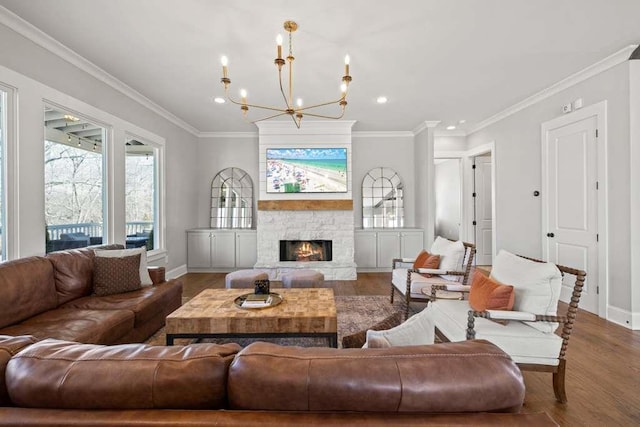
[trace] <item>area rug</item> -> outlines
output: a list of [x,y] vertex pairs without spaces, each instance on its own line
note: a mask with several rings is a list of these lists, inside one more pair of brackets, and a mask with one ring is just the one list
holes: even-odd
[[[341,348],[342,337],[370,327],[401,309],[401,303],[396,299],[392,305],[389,301],[389,296],[336,296],[337,325],[338,331],[338,344]],[[327,340],[319,338],[273,338],[271,339],[259,339],[263,341],[268,341],[283,345],[314,346],[327,346]],[[145,342],[149,345],[165,345],[167,339],[163,327]],[[235,339],[208,339],[203,341],[220,343],[235,342],[244,347],[257,339]],[[185,345],[193,340],[178,340],[174,341],[178,345]]]

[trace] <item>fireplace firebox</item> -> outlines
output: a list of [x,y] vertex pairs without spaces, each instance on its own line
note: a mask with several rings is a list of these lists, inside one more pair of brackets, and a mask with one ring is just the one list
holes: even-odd
[[280,240],[280,261],[332,261],[332,240]]

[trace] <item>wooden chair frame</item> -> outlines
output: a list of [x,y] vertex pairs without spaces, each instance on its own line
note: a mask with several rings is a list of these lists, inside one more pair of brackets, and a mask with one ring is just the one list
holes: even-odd
[[[476,251],[476,247],[474,243],[462,242],[464,246],[465,250],[463,261],[466,260],[464,264],[464,271],[447,271],[441,275],[447,275],[462,276],[463,278],[461,284],[466,286],[468,283],[471,269]],[[427,303],[433,298],[426,295],[422,298],[411,297],[411,289],[412,273],[419,273],[421,269],[407,268],[406,289],[403,302],[404,316],[405,321],[408,318],[410,302],[418,302]],[[392,273],[398,263],[407,263],[409,262],[400,258],[394,258],[392,261]],[[391,283],[390,301],[392,305],[394,301],[394,296],[396,289],[393,283],[393,276]]]
[[[578,309],[578,305],[586,276],[586,272],[562,265],[556,264],[562,275],[569,274],[574,275],[576,279],[573,289],[572,295],[565,314],[553,316],[549,315],[535,315],[535,321],[556,322],[563,324],[560,335],[563,340],[558,358],[559,362],[558,366],[533,364],[517,363],[521,370],[540,372],[551,372],[553,375],[553,387],[556,400],[561,403],[566,403],[567,399],[565,387],[566,361],[566,352]],[[476,332],[474,328],[475,324],[475,318],[479,317],[488,319],[501,320],[491,316],[487,311],[480,312],[469,309],[466,336],[468,340],[475,339]],[[448,338],[445,336],[436,328],[435,334],[442,342],[449,342]],[[436,285],[432,287],[432,298],[435,299],[435,294],[438,289],[446,289],[446,285]],[[541,260],[518,255],[523,258],[536,262],[546,262]]]

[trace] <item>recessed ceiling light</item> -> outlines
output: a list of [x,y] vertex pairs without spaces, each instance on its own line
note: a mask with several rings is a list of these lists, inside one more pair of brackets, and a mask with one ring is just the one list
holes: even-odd
[[215,97],[214,100],[215,103],[221,104],[225,103],[225,99],[221,97]]
[[459,124],[463,124],[467,122],[466,121],[465,119],[461,119],[460,121],[459,119]]
[[455,130],[456,128],[456,126],[452,125],[450,125],[445,128],[448,130]]
[[378,102],[376,103],[383,104],[387,102],[387,98],[384,96],[379,96],[376,101]]

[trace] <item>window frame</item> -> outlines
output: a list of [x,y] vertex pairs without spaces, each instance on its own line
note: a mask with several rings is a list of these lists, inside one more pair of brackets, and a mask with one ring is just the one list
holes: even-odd
[[[126,149],[124,149],[126,142],[131,139],[137,140],[153,148],[155,160],[154,163],[154,181],[155,185],[154,198],[154,249],[147,252],[147,257],[149,261],[154,261],[166,256],[165,237],[166,230],[165,213],[165,183],[164,179],[165,173],[165,140],[159,137],[149,138],[149,135],[144,136],[140,134],[125,130],[123,143],[124,155],[123,169],[126,177]],[[126,211],[125,214],[125,232],[123,238],[126,238]],[[126,210],[126,200],[123,208]]]
[[2,184],[0,190],[3,201],[1,214],[3,218],[3,244],[1,262],[17,258],[19,253],[19,241],[16,237],[19,217],[19,209],[16,198],[18,191],[18,180],[14,178],[18,173],[18,162],[16,144],[17,114],[17,89],[0,81],[0,91],[4,93],[4,107],[1,112],[4,122],[2,144],[2,162],[0,166],[2,175]]

